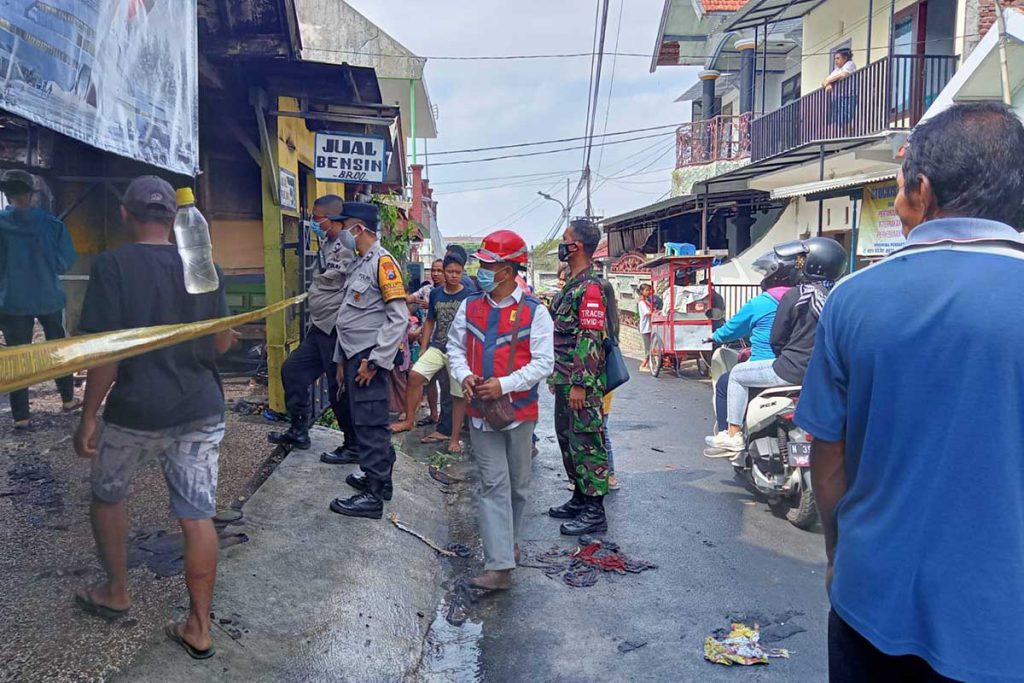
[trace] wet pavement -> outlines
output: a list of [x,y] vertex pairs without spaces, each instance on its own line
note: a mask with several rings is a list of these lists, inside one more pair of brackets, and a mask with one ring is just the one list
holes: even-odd
[[[616,393],[610,422],[621,489],[606,499],[611,528],[603,537],[620,545],[625,554],[657,564],[657,568],[637,574],[604,573],[593,587],[573,588],[535,568],[518,568],[513,590],[476,600],[461,628],[436,619],[419,675],[419,681],[761,681],[825,681],[827,604],[823,581],[825,562],[821,533],[801,531],[776,516],[736,478],[727,462],[703,458],[703,438],[711,428],[710,385],[695,378],[679,379],[669,373],[656,380],[630,363],[633,379]],[[557,522],[544,513],[569,497],[553,431],[550,396],[542,392],[540,443],[526,525],[524,564],[553,547],[571,548],[574,542],[559,535]],[[773,660],[768,666],[728,668],[703,661],[705,636],[729,625],[730,619],[762,624],[767,645],[791,650],[791,658]],[[479,558],[461,564],[453,560],[454,582],[480,568]],[[460,522],[451,532],[474,547],[473,531]],[[460,516],[473,508],[462,500]]]

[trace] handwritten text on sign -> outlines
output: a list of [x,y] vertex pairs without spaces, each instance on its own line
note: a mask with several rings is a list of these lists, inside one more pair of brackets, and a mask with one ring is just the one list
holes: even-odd
[[316,134],[314,154],[315,175],[318,180],[335,181],[356,181],[368,183],[383,183],[386,173],[386,146],[384,138],[369,136],[325,132]]

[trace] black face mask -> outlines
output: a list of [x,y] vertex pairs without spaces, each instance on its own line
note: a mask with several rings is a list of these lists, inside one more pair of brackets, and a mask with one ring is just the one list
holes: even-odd
[[573,243],[559,243],[558,248],[558,260],[562,262],[567,262],[571,256],[576,250],[576,245]]

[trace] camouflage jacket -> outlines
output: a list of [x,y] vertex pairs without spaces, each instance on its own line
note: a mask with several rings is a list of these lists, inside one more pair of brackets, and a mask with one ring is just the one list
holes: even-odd
[[604,393],[605,383],[605,357],[603,342],[606,335],[606,322],[607,308],[599,278],[591,267],[568,281],[552,302],[550,310],[554,325],[554,371],[548,382],[554,386],[561,385],[582,386],[590,392]]

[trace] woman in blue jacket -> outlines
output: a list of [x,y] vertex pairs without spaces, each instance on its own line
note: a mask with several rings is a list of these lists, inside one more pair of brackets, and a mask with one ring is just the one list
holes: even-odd
[[[711,340],[719,345],[749,337],[751,346],[750,361],[773,360],[776,355],[771,345],[771,333],[777,309],[782,298],[795,284],[797,272],[795,259],[784,259],[776,255],[774,250],[756,260],[751,266],[763,275],[761,286],[763,292],[746,303],[733,317],[714,333]],[[724,431],[727,427],[726,409],[729,372],[718,379],[715,386],[717,431]]]

